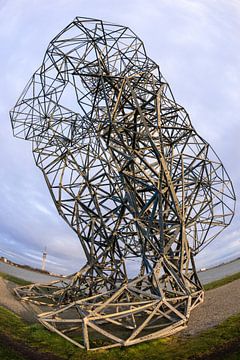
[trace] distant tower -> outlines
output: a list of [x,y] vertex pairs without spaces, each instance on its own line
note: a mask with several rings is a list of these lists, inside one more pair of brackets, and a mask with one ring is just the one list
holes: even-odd
[[47,254],[47,249],[46,246],[43,252],[42,261],[42,269],[44,272],[45,268]]

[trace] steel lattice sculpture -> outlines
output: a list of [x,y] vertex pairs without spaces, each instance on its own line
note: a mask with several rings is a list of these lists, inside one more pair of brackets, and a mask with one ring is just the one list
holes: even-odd
[[[78,235],[87,259],[87,265],[65,282],[53,283],[47,286],[35,285],[20,288],[16,291],[23,299],[57,306],[53,311],[40,315],[40,321],[48,328],[55,331],[81,347],[92,348],[135,344],[142,341],[172,334],[186,326],[191,310],[203,300],[203,290],[196,273],[193,257],[230,223],[233,215],[235,197],[231,182],[221,162],[208,143],[196,132],[184,108],[176,103],[169,86],[163,78],[156,63],[147,56],[142,42],[129,28],[97,20],[78,17],[50,42],[42,64],[34,74],[11,113],[11,120],[15,136],[31,141],[36,164],[42,171],[58,212]],[[134,278],[129,268],[130,259],[137,260],[138,273]],[[76,333],[81,333],[81,339],[75,340]]]

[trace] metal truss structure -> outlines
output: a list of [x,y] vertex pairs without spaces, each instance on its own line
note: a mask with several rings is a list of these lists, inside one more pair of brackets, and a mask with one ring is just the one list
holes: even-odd
[[234,212],[235,195],[231,182],[221,162],[211,147],[195,130],[185,109],[175,101],[168,84],[161,75],[158,65],[147,56],[143,43],[129,28],[98,20],[78,17],[50,42],[41,66],[34,74],[10,114],[15,136],[31,141],[36,164],[41,169],[58,212],[77,234],[87,259],[86,265],[77,273],[65,280],[46,285],[35,284],[17,289],[17,294],[24,300],[52,306],[53,310],[39,315],[39,319],[47,328],[58,333],[81,348],[92,349],[131,345],[147,340],[170,335],[186,326],[191,310],[203,301],[203,290],[196,273],[193,257],[211,241],[230,223]]

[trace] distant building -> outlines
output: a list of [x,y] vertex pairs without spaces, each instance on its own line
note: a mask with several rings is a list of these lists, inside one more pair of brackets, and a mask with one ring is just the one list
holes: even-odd
[[46,261],[47,253],[47,249],[46,246],[43,252],[42,259],[42,271],[45,271]]

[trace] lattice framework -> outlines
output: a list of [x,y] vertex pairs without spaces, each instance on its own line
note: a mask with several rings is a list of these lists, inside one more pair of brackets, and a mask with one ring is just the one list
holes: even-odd
[[[160,72],[158,65],[147,56],[143,43],[129,28],[98,20],[78,17],[50,42],[41,66],[34,74],[10,114],[15,136],[31,141],[36,164],[41,169],[58,212],[77,234],[87,259],[87,264],[66,282],[58,282],[45,286],[38,284],[19,288],[16,293],[23,299],[56,307],[53,311],[41,314],[39,319],[47,327],[65,337],[77,345],[88,349],[133,344],[150,339],[169,335],[185,327],[191,310],[203,300],[203,290],[196,273],[193,257],[211,241],[230,223],[234,212],[235,196],[231,181],[220,160],[211,147],[195,130],[185,109],[175,101],[170,88]],[[137,274],[133,279],[130,263],[136,259]],[[76,334],[82,335],[76,341]]]

